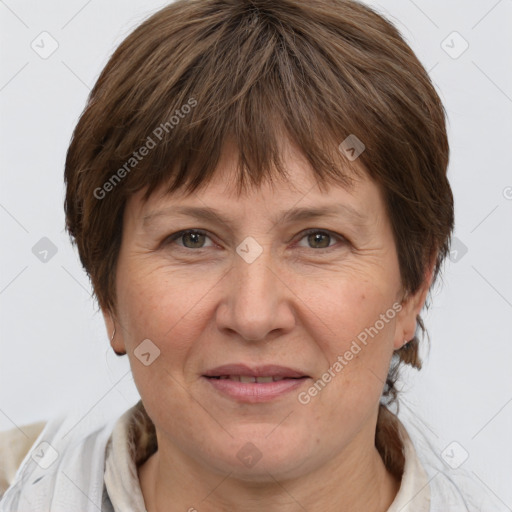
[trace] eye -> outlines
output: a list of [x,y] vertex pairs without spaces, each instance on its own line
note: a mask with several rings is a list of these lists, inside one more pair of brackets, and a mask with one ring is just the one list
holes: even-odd
[[[180,241],[182,242],[177,244],[179,248],[200,250],[205,248],[212,247],[213,243],[205,245],[206,240],[211,240],[205,231],[197,229],[189,229],[180,231],[169,236],[163,241],[164,245],[172,244]],[[313,249],[324,249],[329,250],[337,245],[330,243],[336,239],[343,244],[348,242],[343,236],[329,231],[315,229],[311,229],[302,233],[302,236],[299,241],[307,239],[308,248]],[[302,245],[298,244],[299,248]]]
[[178,246],[187,249],[202,249],[209,246],[205,246],[204,243],[205,238],[209,238],[204,231],[195,229],[193,230],[184,230],[171,235],[164,240],[165,245],[176,242],[177,240],[181,240],[184,244],[178,244]]
[[336,246],[334,245],[330,245],[330,241],[334,239],[338,239],[342,244],[348,241],[342,236],[328,231],[316,229],[310,229],[303,233],[300,241],[306,239],[308,244],[312,244],[308,248],[317,249],[330,249]]

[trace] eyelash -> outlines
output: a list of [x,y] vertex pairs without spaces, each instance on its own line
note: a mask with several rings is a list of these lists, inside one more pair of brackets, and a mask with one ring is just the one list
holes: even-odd
[[[319,233],[329,236],[332,238],[336,238],[344,245],[350,242],[345,237],[341,235],[328,230],[324,230],[315,228],[311,228],[302,232],[299,242],[310,234]],[[163,241],[163,245],[169,245],[184,236],[185,234],[190,233],[205,235],[211,239],[206,231],[198,229],[188,229],[177,232],[166,237]],[[339,247],[336,245],[335,245],[324,248],[308,248],[317,252],[328,252]],[[199,252],[208,248],[209,247],[204,247],[193,249],[178,245],[179,249]],[[300,248],[304,249],[306,248],[302,247]]]

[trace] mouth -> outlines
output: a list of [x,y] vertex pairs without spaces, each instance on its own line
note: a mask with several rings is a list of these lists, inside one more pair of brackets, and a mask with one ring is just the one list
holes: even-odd
[[245,365],[235,364],[222,366],[207,371],[202,377],[208,381],[215,392],[219,393],[225,397],[241,402],[254,403],[274,400],[302,386],[306,380],[310,379],[310,376],[299,370],[281,366],[271,365],[252,367]]
[[222,375],[220,376],[214,376],[208,377],[214,379],[223,380],[225,379],[239,382],[252,383],[264,383],[275,382],[287,379],[299,379],[304,377],[289,377],[267,376],[257,377],[245,375]]

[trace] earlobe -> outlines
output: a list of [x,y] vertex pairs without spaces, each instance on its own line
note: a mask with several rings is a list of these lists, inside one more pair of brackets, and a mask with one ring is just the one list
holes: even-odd
[[112,315],[109,310],[105,310],[101,309],[102,313],[107,330],[108,333],[112,333],[114,329],[115,326],[114,321]]
[[102,312],[107,329],[107,333],[109,333],[110,343],[114,352],[119,356],[127,354],[124,349],[120,350],[120,346],[122,345],[122,341],[118,338],[116,343],[116,331],[117,333],[116,323],[113,316],[111,312],[109,311],[102,310]]
[[401,304],[402,308],[398,314],[395,332],[394,349],[398,350],[414,337],[417,322],[416,317],[417,301],[418,293],[411,295],[406,295]]
[[395,335],[394,349],[398,350],[408,342],[413,339],[416,333],[417,323],[417,318],[425,303],[432,282],[436,258],[434,256],[425,274],[424,281],[418,290],[413,294],[405,293],[401,303],[402,309],[397,317],[397,321]]

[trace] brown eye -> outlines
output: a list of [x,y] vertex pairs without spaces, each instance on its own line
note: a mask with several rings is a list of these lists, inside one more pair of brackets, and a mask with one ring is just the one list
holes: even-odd
[[186,249],[202,249],[209,246],[205,246],[205,240],[209,238],[204,231],[198,230],[185,230],[174,234],[168,237],[165,242],[166,245],[181,240],[182,243],[177,243],[178,247],[182,247]]
[[302,238],[300,240],[307,239],[307,247],[313,249],[329,249],[335,246],[336,244],[331,244],[332,241],[336,242],[335,238],[342,242],[345,242],[345,238],[340,235],[336,234],[326,231],[316,229],[312,229],[304,233]]
[[204,239],[205,235],[201,233],[195,232],[188,232],[181,236],[181,237],[186,247],[189,247],[189,242],[191,246],[190,248],[201,248],[204,243]]
[[324,248],[329,247],[330,241],[330,235],[320,232],[316,232],[318,233],[314,233],[307,235],[308,241],[314,248]]

